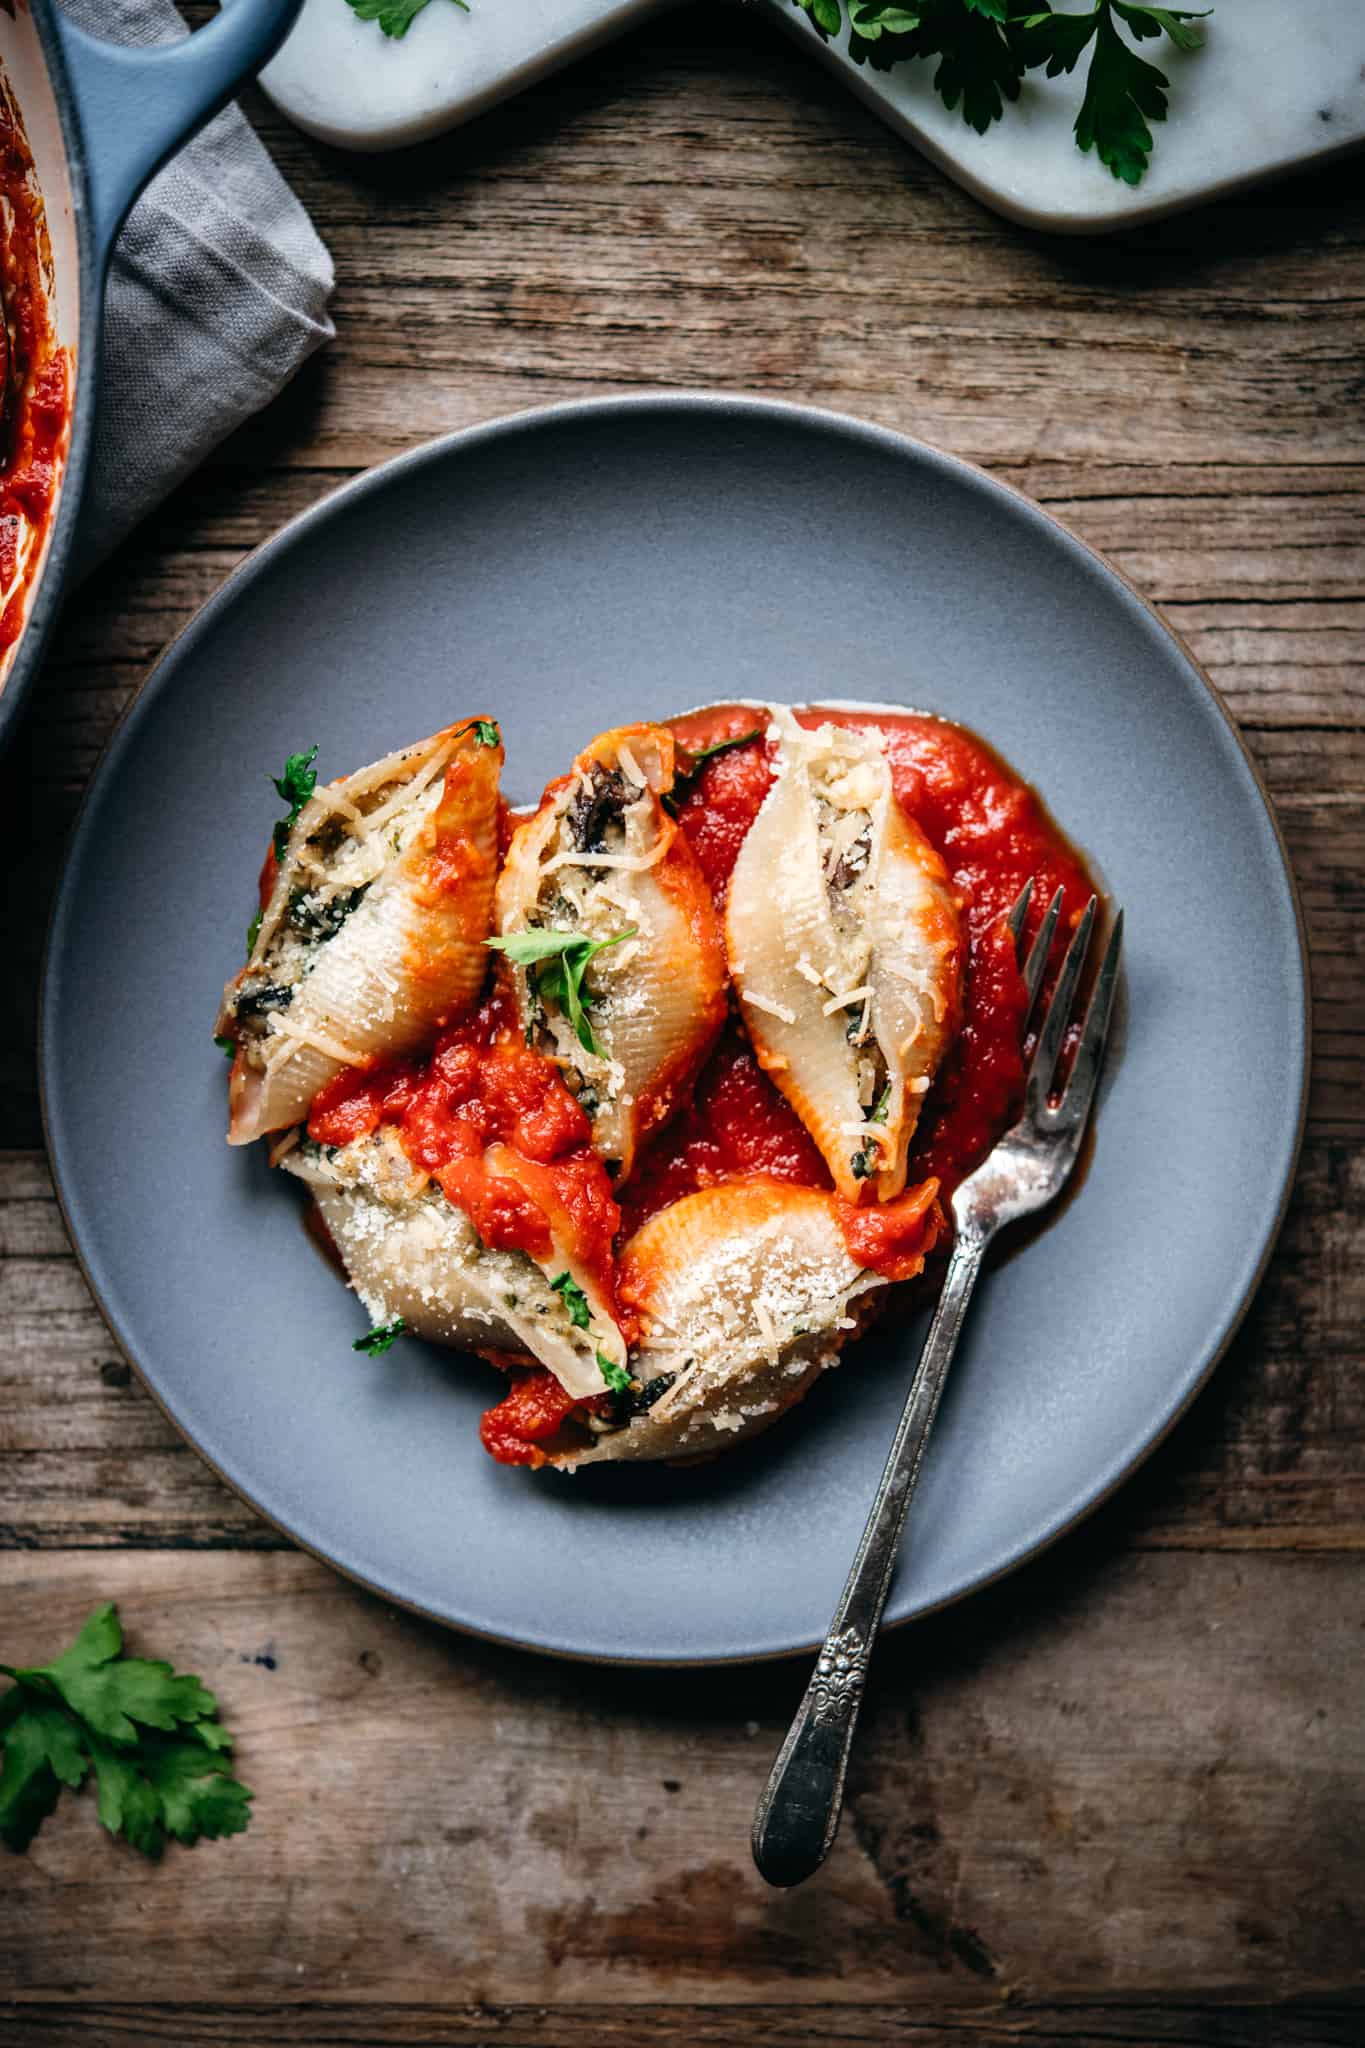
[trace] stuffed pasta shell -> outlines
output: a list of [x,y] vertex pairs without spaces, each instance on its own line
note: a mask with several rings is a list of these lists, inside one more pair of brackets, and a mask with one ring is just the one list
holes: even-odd
[[[354,1288],[376,1326],[390,1326],[399,1318],[408,1331],[438,1343],[505,1359],[528,1355],[547,1367],[576,1401],[602,1395],[608,1382],[604,1369],[624,1369],[628,1349],[596,1262],[585,1257],[549,1171],[501,1144],[490,1146],[480,1160],[467,1162],[464,1183],[428,1174],[410,1160],[393,1126],[387,1125],[343,1147],[322,1147],[305,1138],[283,1156],[281,1164],[307,1185]],[[507,1213],[521,1209],[517,1243],[497,1228],[496,1215]],[[528,1204],[540,1213],[541,1227],[527,1232],[524,1212]]]
[[729,887],[725,933],[730,972],[757,1059],[809,1129],[841,1194],[851,1202],[893,1199],[905,1185],[908,1148],[923,1098],[955,1031],[959,1012],[962,947],[958,902],[942,860],[895,800],[886,755],[876,734],[825,724],[807,731],[786,709],[775,711],[768,738],[776,742],[775,779],[741,846]]
[[[717,1185],[678,1200],[645,1223],[623,1250],[619,1290],[639,1318],[642,1340],[630,1360],[638,1393],[616,1425],[590,1418],[595,1440],[551,1457],[561,1467],[612,1460],[684,1459],[713,1453],[760,1431],[793,1405],[870,1319],[887,1279],[863,1266],[843,1227],[844,1205],[829,1192],[751,1179]],[[937,1234],[936,1183],[928,1182],[916,1207],[921,1265]],[[917,1262],[901,1260],[902,1277]]]
[[311,793],[277,835],[273,876],[247,963],[226,988],[217,1028],[237,1044],[230,1087],[229,1143],[242,1144],[300,1121],[319,1088],[343,1068],[408,1051],[444,1019],[475,1001],[485,974],[497,867],[498,789],[503,752],[496,725],[473,719]]
[[727,1005],[723,948],[710,895],[686,838],[662,804],[674,781],[674,743],[666,729],[642,724],[609,732],[592,743],[513,837],[497,887],[495,948],[501,953],[527,1043],[553,1058],[591,1122],[593,1145],[619,1184],[628,1176],[641,1142],[671,1117],[722,1027]]

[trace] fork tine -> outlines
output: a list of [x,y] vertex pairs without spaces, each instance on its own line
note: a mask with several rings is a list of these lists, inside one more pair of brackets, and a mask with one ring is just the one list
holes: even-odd
[[1076,988],[1087,952],[1097,909],[1097,899],[1092,896],[1070,943],[1040,1031],[1028,1080],[1027,1095],[1028,1112],[1035,1117],[1047,1108],[1054,1071],[1070,1015]]
[[1121,908],[1116,914],[1098,977],[1088,1006],[1083,1031],[1059,1110],[1071,1123],[1083,1124],[1090,1110],[1104,1054],[1117,979],[1123,932],[1123,912]]
[[1017,959],[1022,947],[1024,929],[1028,910],[1032,897],[1034,883],[1031,877],[1024,885],[1006,918],[1006,922],[1014,940]]
[[1026,1025],[1036,1002],[1051,950],[1054,935],[1064,896],[1064,891],[1060,887],[1054,894],[1035,939],[1023,971],[1028,1000],[1026,1015],[1024,1021]]

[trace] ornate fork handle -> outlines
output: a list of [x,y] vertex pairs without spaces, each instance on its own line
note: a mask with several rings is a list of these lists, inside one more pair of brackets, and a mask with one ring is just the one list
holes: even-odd
[[926,1446],[992,1229],[977,1222],[959,1229],[939,1299],[863,1536],[811,1679],[756,1809],[752,1837],[753,1857],[762,1876],[777,1888],[798,1885],[821,1865],[837,1833],[847,1766],[863,1695],[869,1657],[889,1591],[906,1514],[917,1484]]
[[[916,1486],[926,1445],[986,1248],[1001,1226],[1045,1207],[1062,1190],[1075,1164],[1101,1069],[1118,975],[1123,918],[1117,911],[1067,1076],[1057,1080],[1060,1054],[1096,919],[1098,900],[1092,896],[1074,931],[1043,1015],[1028,1067],[1023,1114],[954,1192],[951,1205],[958,1232],[938,1303],[862,1539],[818,1663],[756,1811],[752,1841],[757,1869],[775,1887],[798,1885],[819,1867],[834,1840],[869,1658],[890,1586],[904,1521]],[[1057,889],[1022,966],[1028,1022],[1042,986],[1063,901]],[[1019,953],[1033,886],[1029,882],[1006,919]]]

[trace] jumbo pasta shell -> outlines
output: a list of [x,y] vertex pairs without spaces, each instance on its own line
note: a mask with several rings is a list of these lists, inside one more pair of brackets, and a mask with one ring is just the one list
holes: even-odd
[[[626,1344],[591,1268],[581,1262],[563,1215],[548,1214],[552,1250],[544,1260],[484,1245],[466,1211],[448,1199],[434,1180],[408,1161],[392,1129],[383,1127],[372,1136],[330,1153],[305,1141],[288,1152],[280,1163],[308,1186],[356,1291],[377,1326],[401,1317],[410,1332],[437,1343],[513,1361],[526,1354],[545,1365],[576,1400],[602,1394],[605,1384],[597,1354],[620,1366],[626,1358]],[[497,1173],[525,1180],[541,1201],[545,1190],[532,1165],[503,1147],[493,1147],[489,1159]],[[550,1283],[567,1272],[588,1303],[589,1324],[577,1326],[570,1297]]]
[[229,1142],[239,1145],[302,1120],[319,1088],[343,1068],[407,1052],[444,1020],[473,1004],[484,981],[497,865],[498,784],[503,754],[488,720],[467,720],[314,793],[293,826],[248,963],[226,988],[218,1028],[238,1041],[230,1089]]
[[861,1269],[844,1240],[837,1198],[821,1191],[755,1180],[719,1185],[684,1198],[655,1215],[632,1237],[623,1254],[620,1292],[640,1315],[643,1335],[630,1367],[645,1390],[673,1376],[646,1412],[583,1448],[556,1454],[550,1461],[567,1470],[588,1462],[688,1458],[714,1453],[765,1428],[793,1404],[866,1322],[884,1280]]
[[882,744],[874,733],[825,725],[810,731],[779,710],[768,735],[777,745],[774,782],[741,847],[730,882],[725,933],[729,970],[759,1062],[811,1132],[840,1193],[849,1201],[890,1200],[904,1188],[908,1149],[923,1098],[957,1027],[962,946],[958,902],[943,862],[896,802]]
[[685,837],[659,800],[673,786],[673,738],[663,727],[635,726],[604,734],[579,756],[570,775],[549,788],[536,815],[519,827],[509,848],[496,893],[495,916],[500,940],[543,931],[607,942],[586,967],[581,985],[589,1044],[540,963],[521,964],[506,951],[502,963],[527,1038],[555,1059],[592,1122],[593,1144],[619,1184],[628,1178],[641,1142],[675,1112],[719,1033],[726,1013],[724,956],[710,894]]

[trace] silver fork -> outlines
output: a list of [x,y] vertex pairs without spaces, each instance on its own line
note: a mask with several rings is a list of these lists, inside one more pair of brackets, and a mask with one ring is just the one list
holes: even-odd
[[[822,1864],[838,1829],[845,1778],[872,1649],[892,1579],[899,1543],[944,1385],[987,1248],[1001,1227],[1045,1207],[1061,1191],[1074,1167],[1096,1091],[1117,981],[1123,919],[1117,912],[1061,1099],[1052,1101],[1057,1064],[1094,928],[1098,904],[1092,897],[1071,940],[1041,1026],[1029,1070],[1023,1115],[951,1197],[956,1234],[941,1293],[858,1551],[805,1694],[756,1808],[752,1836],[755,1864],[769,1884],[785,1888],[801,1883]],[[1062,905],[1060,889],[1052,899],[1023,967],[1029,1014],[1035,1009]],[[1032,893],[1030,881],[1007,920],[1019,948]]]

